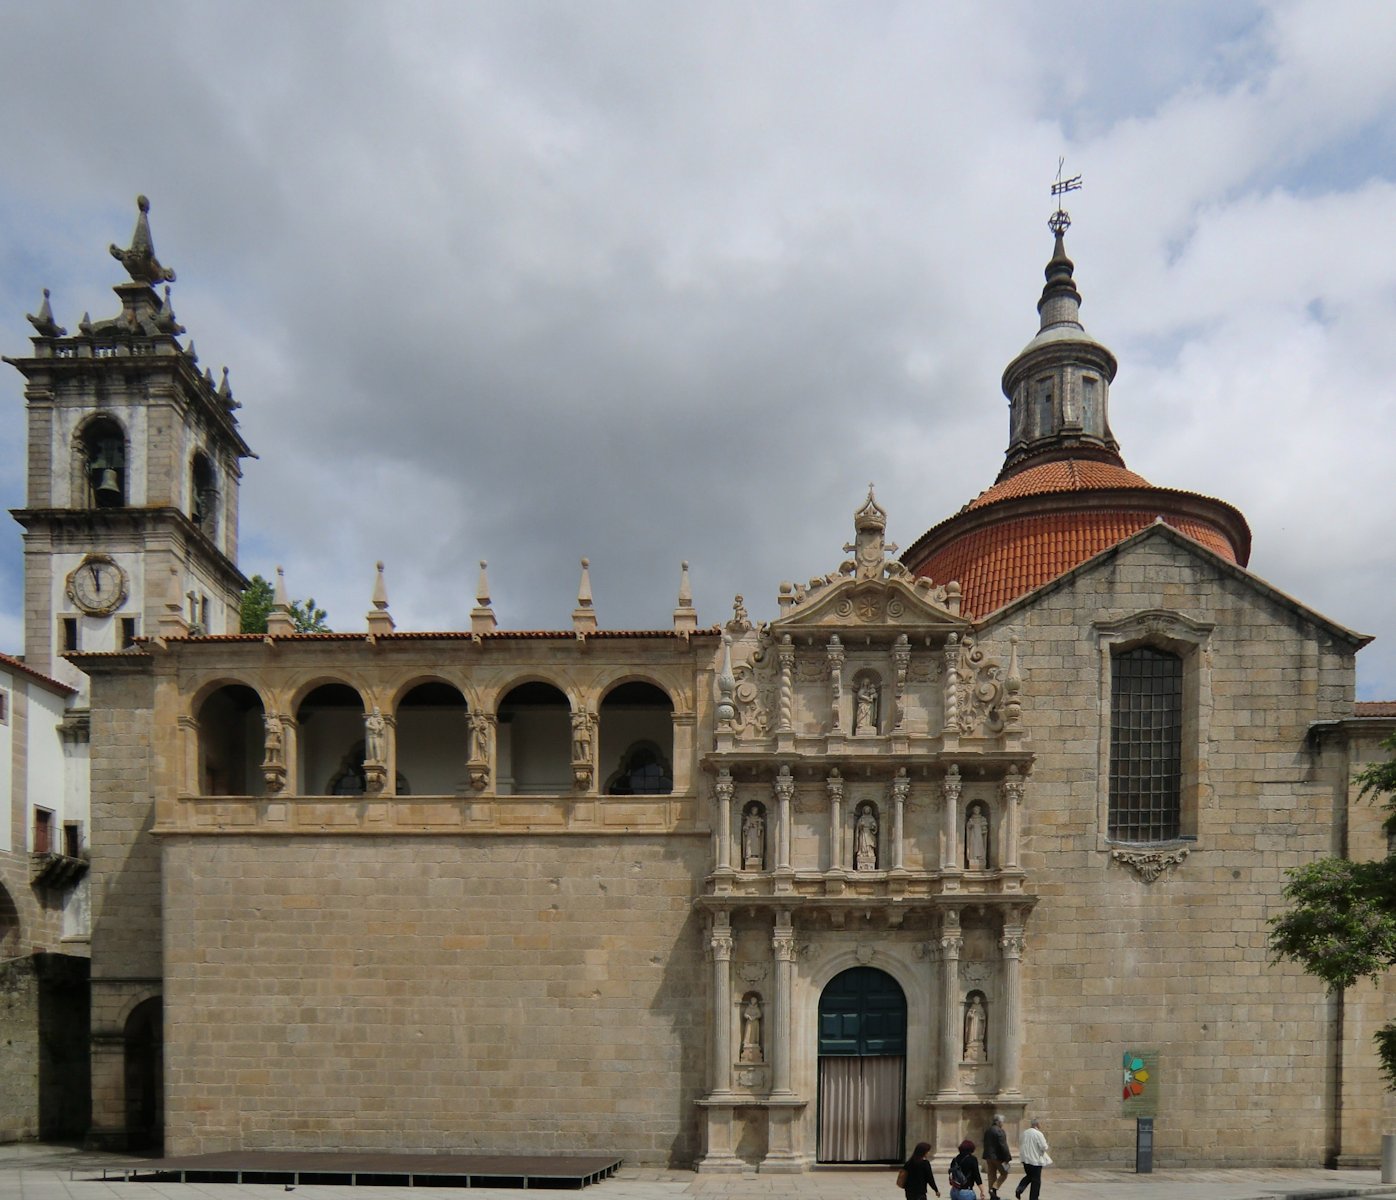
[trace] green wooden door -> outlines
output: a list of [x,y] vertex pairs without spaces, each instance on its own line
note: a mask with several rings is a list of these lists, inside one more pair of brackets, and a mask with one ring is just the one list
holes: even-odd
[[821,1162],[889,1162],[901,1160],[904,1138],[906,998],[899,984],[882,970],[859,966],[841,973],[827,984],[819,1003],[819,1127],[817,1157]]

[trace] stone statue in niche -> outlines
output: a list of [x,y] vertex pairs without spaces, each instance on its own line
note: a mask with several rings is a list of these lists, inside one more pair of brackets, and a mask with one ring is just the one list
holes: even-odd
[[743,813],[741,834],[742,856],[742,866],[744,870],[760,870],[764,868],[765,850],[765,815],[760,805],[754,802],[747,806]]
[[964,1022],[964,1043],[963,1060],[972,1063],[981,1063],[987,1061],[987,1011],[983,995],[975,991],[969,998],[966,1008]]
[[865,803],[859,806],[854,829],[854,870],[863,871],[877,870],[878,819],[872,804]]
[[858,683],[855,690],[855,705],[853,729],[854,735],[872,736],[877,734],[878,727],[880,690],[877,679],[866,675]]
[[984,804],[976,802],[970,807],[966,822],[965,835],[966,865],[969,870],[983,870],[988,868],[988,843],[989,823]]
[[386,763],[386,723],[379,709],[376,705],[365,718],[365,762]]
[[741,1010],[741,1035],[739,1055],[739,1063],[760,1063],[764,1061],[762,1050],[762,1025],[763,1011],[759,995],[755,993],[748,993]]
[[275,712],[264,714],[265,744],[264,764],[268,766],[284,766],[284,728],[281,716]]

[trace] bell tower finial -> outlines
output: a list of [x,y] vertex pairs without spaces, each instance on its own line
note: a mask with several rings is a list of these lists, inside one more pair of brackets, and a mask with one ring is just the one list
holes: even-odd
[[155,255],[148,217],[150,205],[147,196],[141,195],[137,197],[138,216],[130,247],[124,250],[113,244],[109,248],[112,256],[122,263],[134,282],[153,285],[164,282],[174,282],[176,278],[175,272],[159,263]]
[[1062,197],[1082,187],[1082,178],[1079,174],[1064,180],[1062,176],[1065,158],[1059,157],[1056,181],[1051,185],[1051,195],[1057,199],[1058,207],[1048,220],[1048,226],[1057,239],[1061,239],[1072,223],[1069,214],[1062,206]]

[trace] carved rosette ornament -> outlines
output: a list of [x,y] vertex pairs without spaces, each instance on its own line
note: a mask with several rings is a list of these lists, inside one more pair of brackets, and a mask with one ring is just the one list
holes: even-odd
[[1112,859],[1133,870],[1144,883],[1152,883],[1167,870],[1180,865],[1189,855],[1190,851],[1188,847],[1176,847],[1145,850],[1115,848],[1111,852]]

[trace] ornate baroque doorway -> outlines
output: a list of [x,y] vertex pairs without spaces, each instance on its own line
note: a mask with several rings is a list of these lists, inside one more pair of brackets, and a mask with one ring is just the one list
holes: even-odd
[[905,1106],[906,998],[899,984],[884,971],[858,966],[840,973],[826,985],[819,1002],[819,1076],[817,1161],[833,1163],[864,1162],[899,1162],[903,1157]]

